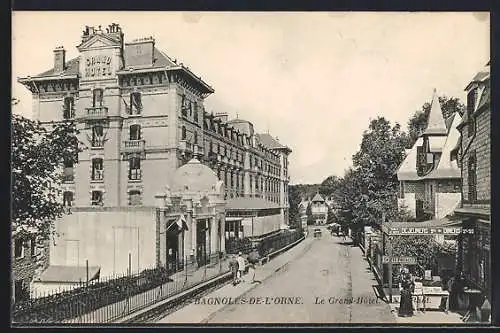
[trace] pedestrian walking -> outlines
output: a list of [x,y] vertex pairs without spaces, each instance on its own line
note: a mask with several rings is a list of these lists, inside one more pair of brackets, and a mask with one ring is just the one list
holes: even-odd
[[255,280],[256,267],[260,257],[258,252],[255,248],[249,255],[248,257],[249,265],[249,269],[250,283],[259,283],[259,281]]
[[244,282],[243,276],[245,268],[245,260],[242,255],[242,252],[239,252],[238,255],[237,259],[238,267],[238,279],[240,282]]
[[239,283],[238,278],[238,262],[236,258],[236,256],[232,255],[229,262],[229,266],[231,273],[232,271],[233,283],[232,281],[234,287],[235,286]]

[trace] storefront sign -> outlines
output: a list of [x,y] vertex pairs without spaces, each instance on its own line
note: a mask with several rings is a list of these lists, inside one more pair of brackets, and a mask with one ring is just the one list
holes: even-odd
[[112,75],[111,56],[103,55],[97,55],[93,56],[89,56],[85,61],[85,77],[95,77],[110,76]]
[[410,257],[402,256],[398,257],[394,256],[394,257],[387,256],[383,256],[382,261],[385,264],[391,263],[394,264],[407,264],[409,265],[418,263],[416,257]]
[[392,236],[415,235],[455,235],[463,233],[464,234],[473,234],[475,229],[469,229],[458,227],[392,227],[388,229],[388,234]]

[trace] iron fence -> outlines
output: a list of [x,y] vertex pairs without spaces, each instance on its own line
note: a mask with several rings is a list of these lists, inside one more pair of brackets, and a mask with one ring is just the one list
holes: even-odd
[[[134,274],[124,274],[82,283],[75,289],[32,297],[27,300],[13,304],[12,319],[13,323],[110,323],[191,288],[229,272],[229,257],[216,253],[205,258],[203,265],[186,257],[182,260],[163,267],[147,269]],[[298,240],[303,235],[299,232],[293,231],[285,231],[262,241],[259,245],[259,255],[264,256],[271,252],[278,250]],[[233,250],[249,253],[252,249],[246,242],[238,248],[234,247]]]

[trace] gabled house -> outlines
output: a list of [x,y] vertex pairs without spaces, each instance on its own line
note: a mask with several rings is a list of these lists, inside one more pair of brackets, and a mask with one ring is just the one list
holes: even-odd
[[460,194],[461,176],[457,161],[453,158],[452,151],[456,146],[460,136],[456,127],[462,120],[458,112],[448,118],[444,119],[436,92],[434,90],[427,127],[419,137],[411,149],[407,151],[407,156],[398,169],[397,174],[400,185],[398,204],[400,208],[406,208],[411,217],[417,221],[436,220],[441,219],[453,213],[453,210],[460,204]]
[[324,199],[319,193],[316,193],[316,194],[311,201],[311,211],[313,219],[315,222],[315,224],[326,224],[328,211],[328,207],[325,200]]

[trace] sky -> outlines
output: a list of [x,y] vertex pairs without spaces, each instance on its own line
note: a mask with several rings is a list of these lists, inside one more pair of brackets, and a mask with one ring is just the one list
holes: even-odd
[[292,183],[318,183],[331,175],[341,176],[352,163],[352,156],[359,148],[363,132],[368,126],[371,119],[381,116],[406,128],[407,120],[426,102],[430,102],[434,88],[441,95],[453,96],[465,101],[464,88],[472,78],[490,59],[490,22],[488,13],[436,13],[290,12],[81,12],[14,12],[12,22],[12,95],[21,102],[12,109],[14,113],[31,117],[32,99],[28,90],[16,82],[16,78],[38,74],[53,67],[53,48],[64,46],[67,52],[66,60],[78,56],[77,48],[84,27],[119,23],[125,35],[125,41],[143,37],[154,37],[158,48],[187,66],[215,89],[215,93],[205,100],[206,111],[223,112],[251,121],[258,133],[269,133],[291,148],[289,171]]

